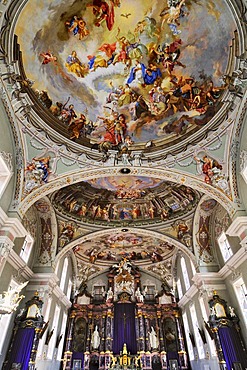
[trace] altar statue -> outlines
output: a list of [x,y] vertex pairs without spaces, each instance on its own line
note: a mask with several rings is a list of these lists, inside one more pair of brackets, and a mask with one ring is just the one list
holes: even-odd
[[144,297],[140,290],[140,288],[138,287],[135,293],[135,296],[137,300],[137,302],[139,302],[143,303],[144,301]]
[[113,293],[112,288],[111,286],[107,292],[106,301],[108,302],[112,300],[113,296]]
[[152,349],[157,349],[158,347],[158,341],[156,333],[153,327],[151,327],[151,332],[149,332],[149,337],[150,345]]
[[98,327],[96,324],[95,328],[94,332],[93,332],[91,340],[91,344],[93,348],[94,349],[98,349],[98,348],[100,344],[100,336],[98,331]]
[[229,313],[231,317],[236,317],[235,310],[233,307],[229,306]]

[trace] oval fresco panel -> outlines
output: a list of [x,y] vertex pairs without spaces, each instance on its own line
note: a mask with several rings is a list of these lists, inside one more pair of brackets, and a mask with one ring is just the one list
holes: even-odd
[[154,263],[159,262],[171,256],[174,250],[174,246],[157,238],[150,237],[140,234],[126,231],[128,232],[110,233],[108,237],[102,236],[97,237],[92,241],[86,241],[76,246],[73,250],[76,257],[80,260],[88,259],[91,263],[95,263],[97,261],[118,261],[125,257],[133,261],[143,261],[150,260]]

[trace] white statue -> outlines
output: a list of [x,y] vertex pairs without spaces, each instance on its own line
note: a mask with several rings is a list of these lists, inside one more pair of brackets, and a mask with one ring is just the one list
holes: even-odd
[[111,286],[107,292],[106,301],[110,301],[113,297],[113,293],[112,288]]
[[94,349],[98,349],[98,348],[100,344],[100,336],[98,331],[98,327],[96,324],[95,329],[92,335],[91,340],[91,344],[93,348]]
[[146,285],[145,287],[142,293],[143,293],[144,298],[145,296],[148,292],[148,289]]
[[229,313],[231,317],[236,317],[235,310],[233,307],[229,306]]
[[211,315],[214,315],[212,316],[216,315],[215,307],[211,307],[210,309],[211,313]]
[[135,293],[135,296],[137,300],[137,302],[139,302],[143,303],[144,301],[144,297],[141,292],[139,287],[138,287]]
[[149,337],[150,345],[152,349],[157,349],[158,347],[158,343],[159,345],[156,333],[153,327],[151,327],[151,332],[149,332]]
[[104,298],[106,294],[106,292],[103,286],[101,288],[101,293]]

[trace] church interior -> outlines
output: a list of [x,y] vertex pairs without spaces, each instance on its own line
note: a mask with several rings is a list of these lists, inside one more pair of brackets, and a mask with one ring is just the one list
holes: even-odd
[[247,368],[247,50],[247,0],[1,0],[0,5],[0,114],[2,131],[6,136],[0,140],[0,368],[4,370],[102,370],[106,369],[171,370],[243,370]]

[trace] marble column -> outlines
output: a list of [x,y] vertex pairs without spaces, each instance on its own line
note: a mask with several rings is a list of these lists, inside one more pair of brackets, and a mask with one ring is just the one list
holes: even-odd
[[67,369],[66,370],[71,368],[72,354],[72,343],[74,326],[76,314],[74,311],[72,311],[69,318],[68,328],[68,332],[66,340],[64,356],[63,365],[63,369]]
[[157,312],[157,320],[159,331],[159,338],[160,352],[164,352],[165,350],[165,346],[163,334],[161,318],[161,313],[159,312]]
[[181,319],[179,312],[175,312],[174,315],[177,331],[177,340],[178,352],[180,364],[183,367],[187,367],[187,354],[185,348],[183,335]]
[[99,350],[101,352],[105,352],[105,334],[106,322],[106,318],[105,311],[102,315],[101,319],[100,330],[100,338],[101,338]]
[[148,352],[146,351],[151,351],[151,346],[150,342],[149,337],[150,328],[149,321],[148,317],[144,314],[145,331],[145,351]]
[[136,332],[137,346],[137,352],[140,352],[140,334],[139,321],[138,312],[138,308],[136,308],[135,321]]
[[145,335],[144,324],[144,320],[143,316],[142,309],[138,309],[138,313],[139,331],[139,351],[141,352],[145,351]]
[[33,342],[32,349],[29,362],[29,369],[35,369],[35,362],[37,354],[37,350],[39,342],[39,336],[42,329],[40,328],[42,327],[37,327],[39,328],[35,328],[35,334]]
[[105,347],[105,351],[112,352],[113,332],[113,319],[114,315],[113,310],[113,305],[110,306],[112,307],[108,307],[107,311],[106,324],[106,328]]
[[93,325],[92,314],[91,310],[88,314],[87,332],[86,339],[86,352],[89,352],[90,354],[91,348],[91,341],[93,330]]

